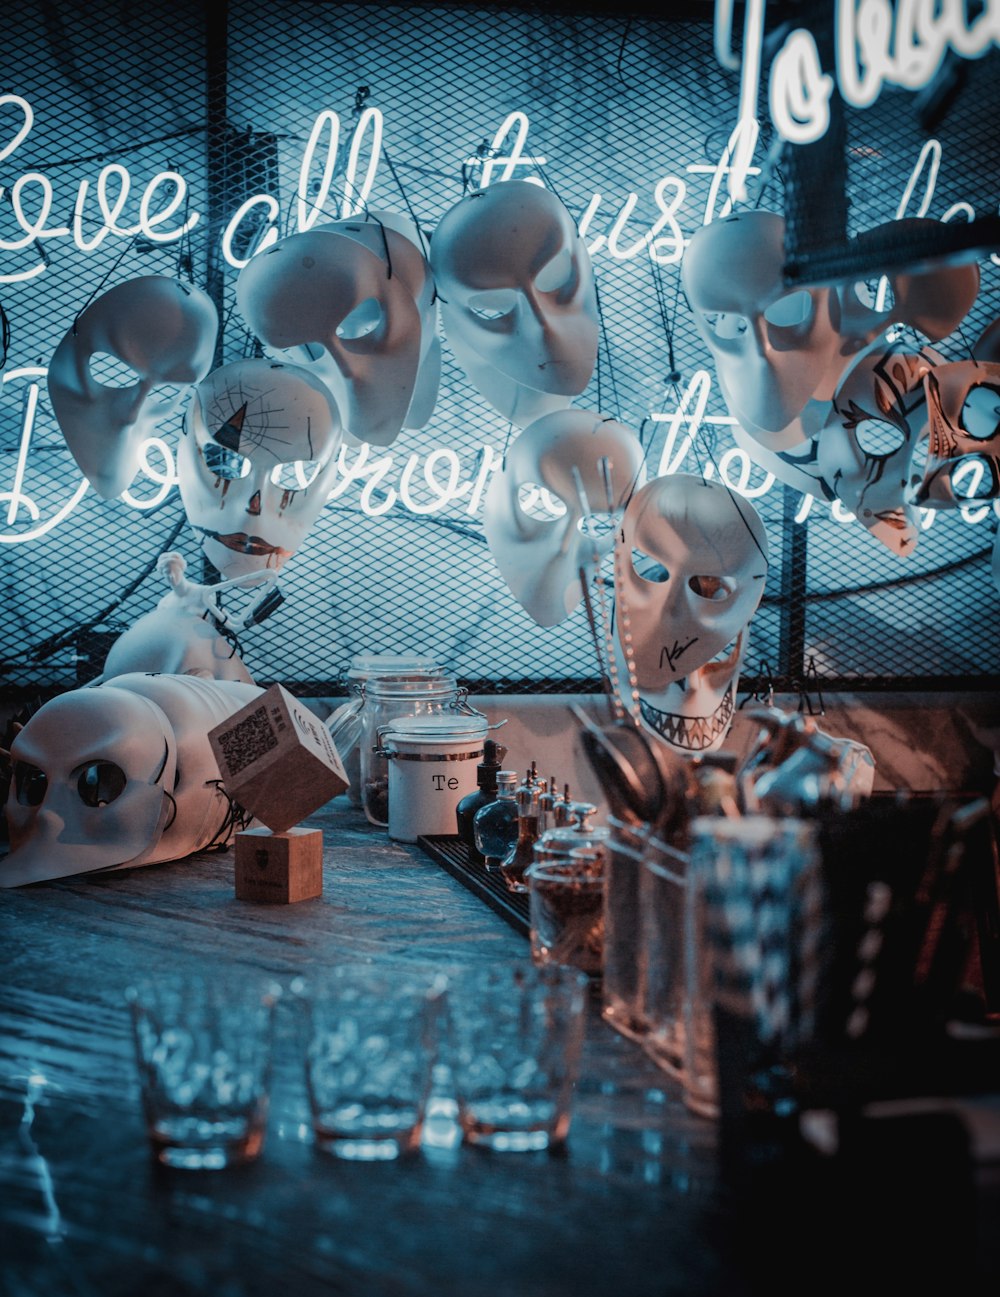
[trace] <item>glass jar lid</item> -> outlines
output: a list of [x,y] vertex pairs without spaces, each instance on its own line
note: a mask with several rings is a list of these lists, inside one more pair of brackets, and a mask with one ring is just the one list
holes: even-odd
[[362,653],[354,655],[351,659],[346,677],[351,680],[366,680],[381,676],[410,677],[443,676],[447,669],[430,656],[414,654]]

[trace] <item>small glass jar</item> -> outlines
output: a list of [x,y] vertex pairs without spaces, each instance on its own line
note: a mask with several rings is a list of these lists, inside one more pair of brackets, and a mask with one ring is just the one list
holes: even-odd
[[364,718],[366,693],[369,682],[378,679],[395,679],[411,683],[416,683],[443,678],[447,670],[428,656],[415,654],[362,653],[352,656],[346,676],[349,693],[355,710],[361,715],[361,741],[345,756],[344,765],[349,781],[348,796],[351,803],[359,808],[363,805],[361,765],[365,736]]
[[540,834],[534,846],[534,861],[541,862],[552,860],[567,860],[571,851],[583,848],[591,848],[601,859],[606,853],[606,845],[610,836],[610,829],[604,825],[594,825],[592,821],[597,809],[592,803],[571,803],[570,820],[565,824],[551,827]]
[[404,718],[456,715],[483,717],[466,702],[467,691],[459,687],[453,675],[405,679],[397,677],[373,678],[366,683],[361,746],[361,770],[362,804],[366,816],[371,823],[380,827],[389,827],[389,765],[382,739],[394,723]]

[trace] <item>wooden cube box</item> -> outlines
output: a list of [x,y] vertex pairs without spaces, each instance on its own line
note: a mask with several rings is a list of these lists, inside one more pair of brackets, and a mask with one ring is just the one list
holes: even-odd
[[237,899],[263,903],[287,904],[318,897],[322,892],[322,830],[294,827],[284,832],[275,833],[265,828],[255,828],[237,833],[235,837],[235,892]]

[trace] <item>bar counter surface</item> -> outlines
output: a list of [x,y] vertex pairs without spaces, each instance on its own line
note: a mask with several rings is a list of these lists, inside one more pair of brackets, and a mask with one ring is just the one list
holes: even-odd
[[[200,854],[181,862],[86,876],[0,892],[0,1274],[3,1294],[80,1297],[140,1294],[203,1297],[328,1293],[380,1297],[551,1297],[779,1294],[787,1265],[748,1264],[747,1234],[718,1175],[714,1124],[686,1112],[677,1085],[602,1020],[594,998],[569,1142],[562,1153],[491,1153],[457,1144],[446,1121],[432,1119],[419,1154],[393,1163],[342,1162],[313,1148],[294,1015],[286,1003],[279,1010],[271,1109],[263,1154],[252,1166],[192,1173],[160,1167],[150,1155],[143,1127],[124,987],[140,972],[231,964],[267,970],[284,983],[315,967],[358,959],[462,968],[528,959],[528,941],[419,848],[394,844],[341,796],[305,823],[324,830],[323,896],[286,907],[235,900],[233,850]],[[824,1260],[814,1255],[801,1262],[802,1292],[820,1291]],[[800,1257],[802,1241],[775,1221],[774,1237],[790,1259]],[[863,1291],[864,1263],[852,1290]]]

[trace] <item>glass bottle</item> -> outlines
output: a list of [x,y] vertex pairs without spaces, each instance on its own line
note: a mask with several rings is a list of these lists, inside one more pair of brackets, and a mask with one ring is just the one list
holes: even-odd
[[539,796],[539,820],[538,827],[540,836],[555,824],[553,812],[554,806],[559,797],[557,786],[556,776],[552,774]]
[[497,774],[497,794],[495,800],[480,808],[475,814],[473,823],[475,845],[483,858],[485,869],[490,872],[498,871],[503,861],[516,843],[519,830],[519,821],[517,795],[517,773],[512,770],[499,770]]
[[561,827],[571,823],[573,802],[571,801],[569,784],[567,782],[564,786],[563,796],[554,801],[552,809],[552,826]]
[[[351,712],[359,715],[361,733],[355,746],[344,751],[338,746],[349,781],[347,793],[350,803],[359,808],[363,806],[361,768],[362,760],[365,702],[368,683],[375,679],[395,679],[406,682],[418,682],[436,679],[445,676],[447,671],[429,656],[414,654],[360,653],[351,658],[346,675],[350,703],[338,709],[334,716],[346,718]],[[328,719],[328,728],[333,718]]]
[[474,838],[474,821],[476,813],[480,808],[494,801],[497,796],[497,779],[507,748],[488,737],[483,744],[483,759],[477,766],[477,788],[459,801],[456,808],[457,832],[462,842],[466,845],[470,862],[482,865],[485,858],[477,847]]
[[514,846],[500,866],[500,872],[509,890],[515,892],[528,892],[528,886],[524,876],[533,861],[533,848],[538,836],[538,784],[532,781],[533,772],[529,771],[525,782],[517,789],[518,833]]
[[362,802],[365,813],[371,823],[381,827],[388,827],[389,787],[388,760],[381,742],[382,737],[393,722],[416,716],[436,716],[452,714],[482,715],[466,703],[466,691],[459,688],[453,674],[419,678],[377,677],[366,682],[361,747],[361,768]]

